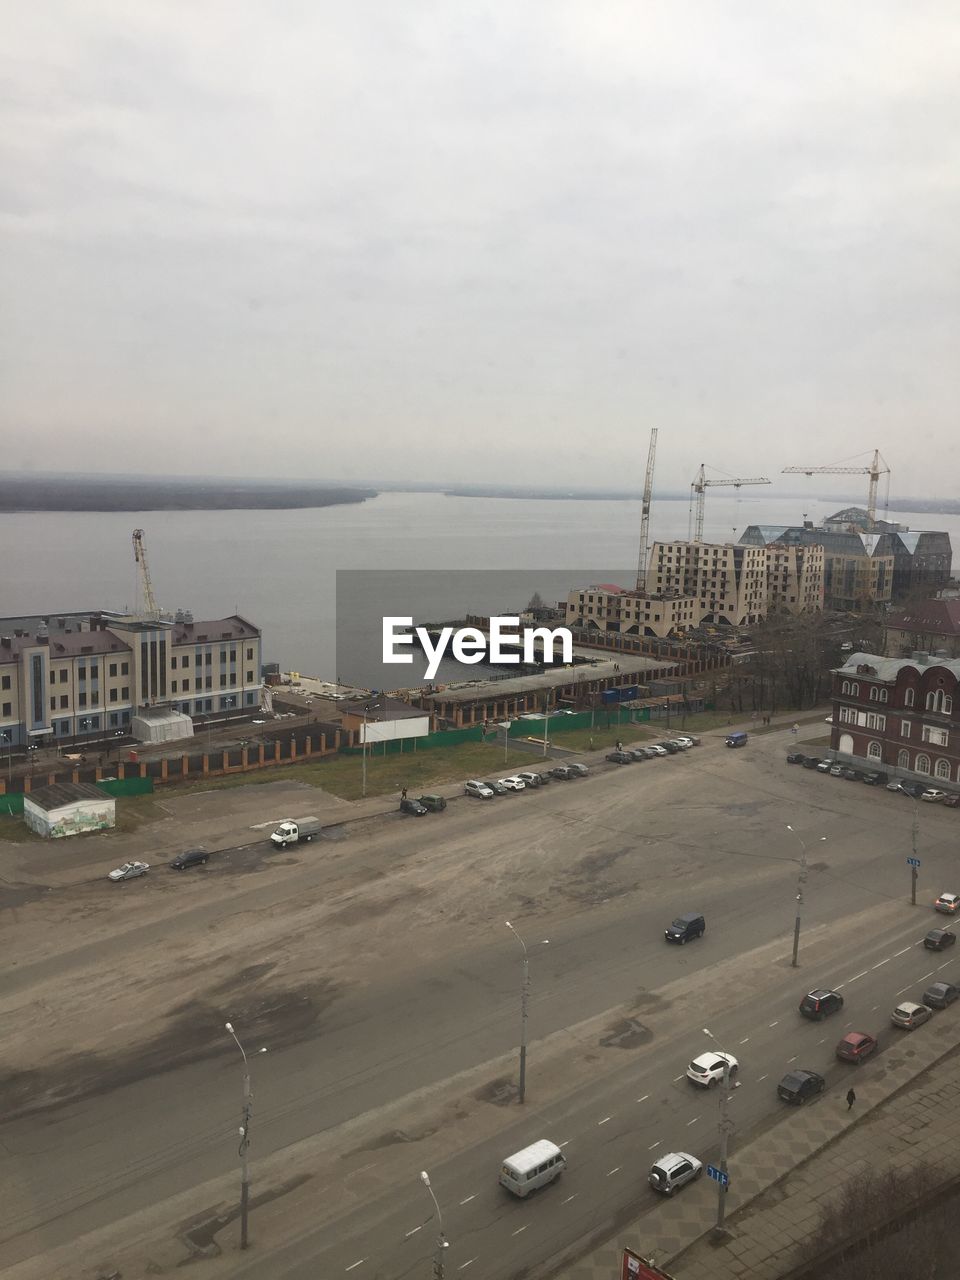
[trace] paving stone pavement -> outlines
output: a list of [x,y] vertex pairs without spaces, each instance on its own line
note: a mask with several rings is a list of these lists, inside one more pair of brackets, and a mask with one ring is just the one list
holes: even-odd
[[866,1171],[934,1164],[944,1180],[960,1176],[960,1057],[956,1054],[960,1025],[951,1011],[946,1011],[918,1031],[898,1038],[876,1062],[849,1071],[856,1080],[857,1102],[849,1114],[844,1099],[848,1082],[845,1074],[816,1101],[798,1109],[786,1108],[784,1118],[739,1148],[734,1140],[727,1163],[730,1177],[726,1215],[729,1238],[719,1245],[711,1239],[717,1211],[717,1186],[705,1177],[637,1218],[608,1243],[559,1272],[560,1280],[618,1280],[622,1247],[630,1247],[681,1280],[778,1280],[794,1263],[797,1243],[806,1241],[818,1223],[821,1211],[847,1182]]

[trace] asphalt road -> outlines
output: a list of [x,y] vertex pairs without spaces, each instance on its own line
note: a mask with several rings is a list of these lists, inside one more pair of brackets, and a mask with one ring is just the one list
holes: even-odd
[[[911,909],[907,866],[913,805],[901,797],[784,765],[788,734],[752,738],[748,750],[730,752],[711,742],[685,756],[625,767],[533,794],[452,806],[444,816],[363,824],[339,848],[363,843],[356,882],[425,870],[454,836],[471,850],[461,876],[480,885],[495,859],[514,856],[520,894],[503,901],[532,947],[529,1101],[495,1137],[465,1143],[455,1123],[434,1139],[444,1151],[430,1171],[444,1210],[447,1274],[496,1277],[535,1273],[558,1250],[651,1201],[644,1179],[654,1152],[681,1149],[708,1156],[715,1144],[716,1099],[682,1078],[688,1059],[710,1048],[704,1025],[742,1062],[732,1106],[739,1136],[781,1116],[775,1082],[794,1064],[827,1074],[829,1106],[853,1072],[860,1088],[896,1054],[909,1053],[909,1036],[886,1029],[897,993],[918,994],[929,974],[960,977],[960,957],[931,955],[917,945],[926,929],[941,921],[926,905]],[[402,964],[363,954],[366,930],[362,915],[352,929],[363,978],[332,1003],[314,1034],[256,1061],[256,1158],[282,1151],[311,1134],[335,1134],[351,1117],[376,1122],[387,1105],[513,1050],[518,1032],[518,953],[501,926],[484,932],[444,919],[442,954],[422,935],[406,936],[402,903],[390,930],[407,948]],[[3,1127],[0,1169],[8,1193],[0,1210],[0,1266],[36,1254],[222,1174],[234,1158],[238,1095],[236,1063],[224,1058],[187,1065]],[[376,1144],[364,1156],[372,1172],[346,1196],[332,1195],[270,1257],[270,1275],[388,1277],[422,1274],[436,1234],[413,1143],[408,1180],[381,1185]],[[597,1077],[566,1092],[553,1077],[547,1105],[537,1105],[537,1054],[545,1037],[609,1011],[611,1027],[628,1011],[642,1029],[626,1048],[599,1046]],[[541,1135],[563,1143],[570,1167],[558,1184],[521,1203],[495,1183],[501,1157]],[[176,927],[189,932],[201,918],[236,912],[238,894],[276,903],[322,890],[330,867],[318,858],[287,867],[288,879],[234,890],[229,902],[185,905]],[[950,887],[959,815],[923,806],[921,903]],[[100,962],[141,964],[145,939],[132,931],[59,960],[68,969]],[[802,1021],[795,1008],[803,991],[822,984],[839,987],[848,999],[844,1012],[821,1026]],[[833,1045],[848,1028],[881,1032],[881,1053],[860,1069],[834,1061]],[[800,971],[789,968],[799,850],[788,821],[809,846]],[[686,908],[705,911],[708,935],[684,948],[665,946],[662,926]],[[334,1188],[341,1174],[335,1160],[317,1173],[317,1188]],[[541,885],[537,857],[549,868]]]

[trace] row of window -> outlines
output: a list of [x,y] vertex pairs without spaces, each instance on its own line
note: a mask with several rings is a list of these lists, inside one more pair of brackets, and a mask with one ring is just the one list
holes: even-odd
[[[937,758],[931,770],[931,757],[924,753],[918,753],[911,766],[910,753],[906,750],[899,750],[897,758],[897,767],[909,771],[929,776],[945,781],[952,781],[951,762],[944,758]],[[878,762],[882,760],[882,744],[875,740],[867,745],[867,758]],[[956,781],[960,782],[960,764],[956,771]]]
[[[952,696],[947,694],[942,690],[938,689],[927,693],[925,701],[925,711],[944,714],[952,714],[953,706]],[[869,700],[884,703],[888,702],[888,689],[876,686],[870,686]],[[841,695],[859,696],[859,682],[844,680],[841,685]],[[911,707],[915,706],[915,689],[907,688],[904,694],[904,707]]]
[[[119,690],[110,688],[109,695],[109,702],[114,703],[120,701],[129,701],[130,693],[129,687],[123,687]],[[88,696],[86,692],[79,692],[77,699],[78,708],[85,708],[88,704]],[[63,710],[68,708],[70,704],[69,694],[59,695],[59,708]],[[89,706],[98,706],[100,701],[99,693],[95,691],[90,694]],[[57,696],[50,696],[50,711],[57,710]],[[4,704],[5,708],[11,704]]]
[[[70,737],[79,734],[94,734],[101,731],[101,715],[93,715],[79,719],[75,728],[71,719],[51,720],[52,731],[56,737]],[[114,729],[129,726],[132,713],[128,710],[109,713],[105,726]]]
[[[884,732],[886,728],[886,718],[884,714],[860,711],[853,707],[840,707],[838,713],[838,723]],[[938,726],[921,725],[921,742],[946,748],[949,744],[949,730]],[[900,720],[899,737],[906,739],[912,736],[913,721],[908,720]]]

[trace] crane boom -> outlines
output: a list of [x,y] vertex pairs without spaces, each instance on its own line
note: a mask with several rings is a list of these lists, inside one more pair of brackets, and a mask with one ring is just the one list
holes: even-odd
[[650,510],[657,438],[657,428],[651,430],[642,502],[638,567],[636,589],[638,594],[645,593],[646,587],[646,565],[648,549]]
[[876,520],[877,492],[881,474],[889,474],[890,470],[878,450],[875,450],[872,463],[867,466],[848,466],[844,465],[834,466],[791,466],[783,468],[782,473],[804,474],[808,476],[815,474],[860,474],[869,476],[868,503],[868,518],[872,526]]
[[701,464],[698,472],[691,486],[691,498],[695,505],[696,516],[694,541],[698,543],[703,541],[704,512],[705,504],[705,491],[707,487],[721,487],[726,486],[738,488],[747,485],[770,484],[770,480],[766,477],[722,479],[707,479],[705,471],[705,464]]
[[158,615],[159,610],[154,596],[144,543],[144,530],[139,528],[134,530],[132,535],[135,563],[139,566],[145,609],[151,615]]

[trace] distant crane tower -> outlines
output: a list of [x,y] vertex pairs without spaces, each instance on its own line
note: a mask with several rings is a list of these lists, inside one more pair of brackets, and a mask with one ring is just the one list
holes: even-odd
[[804,474],[808,476],[815,474],[865,474],[869,476],[868,504],[868,517],[871,527],[876,522],[877,493],[880,476],[884,474],[889,476],[890,470],[878,450],[875,450],[872,463],[868,466],[831,465],[827,466],[790,466],[783,468],[783,473]]
[[705,493],[707,487],[731,486],[737,488],[747,485],[771,484],[769,478],[706,479],[705,465],[701,464],[700,468],[691,486],[691,505],[695,507],[695,535],[692,540],[700,544],[703,540]]
[[139,568],[144,603],[146,612],[150,615],[155,617],[159,615],[159,611],[154,594],[144,544],[144,529],[138,528],[133,531],[132,538],[135,562]]
[[642,502],[638,567],[636,585],[637,594],[646,594],[646,565],[648,550],[650,512],[657,437],[657,428],[651,429],[647,464]]

